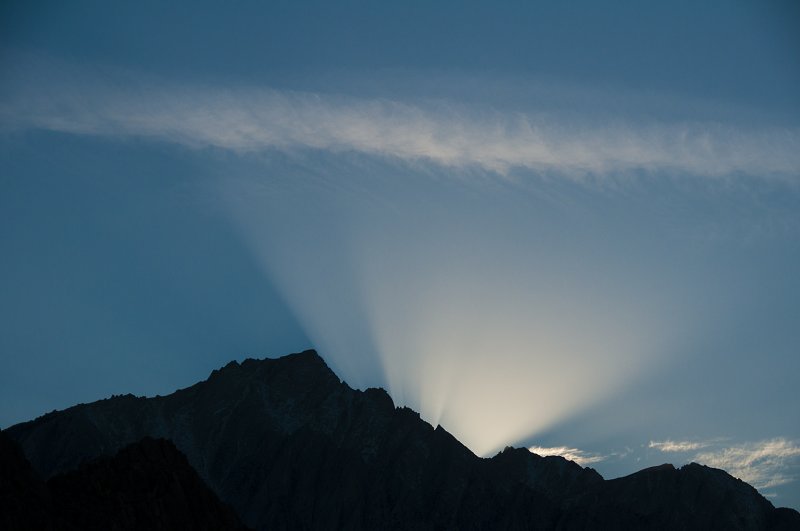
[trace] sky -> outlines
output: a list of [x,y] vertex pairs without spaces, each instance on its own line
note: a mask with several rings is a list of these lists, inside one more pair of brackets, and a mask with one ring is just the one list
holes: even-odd
[[340,378],[357,388],[381,386],[433,425],[441,424],[479,455],[490,456],[509,444],[567,457],[613,478],[663,462],[708,464],[750,482],[778,506],[800,507],[800,30],[800,8],[793,2],[286,2],[9,2],[0,5],[0,422],[3,428],[55,409],[125,393],[152,396],[190,385],[232,359],[275,357],[314,346]]

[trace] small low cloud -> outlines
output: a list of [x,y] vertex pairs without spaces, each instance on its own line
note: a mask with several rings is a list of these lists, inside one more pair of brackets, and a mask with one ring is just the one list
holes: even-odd
[[572,461],[582,466],[585,466],[606,460],[607,456],[587,452],[583,450],[564,446],[554,447],[547,447],[533,446],[528,448],[531,452],[541,456],[560,456]]
[[666,440],[664,441],[650,441],[647,447],[656,449],[662,452],[687,452],[694,451],[710,446],[710,442],[675,441],[671,440]]

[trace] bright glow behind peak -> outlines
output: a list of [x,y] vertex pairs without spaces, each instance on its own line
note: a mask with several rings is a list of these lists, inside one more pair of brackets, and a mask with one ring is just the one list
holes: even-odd
[[[634,296],[643,280],[622,270],[611,248],[597,247],[583,223],[565,230],[576,231],[578,248],[565,242],[558,228],[540,218],[540,209],[562,210],[542,202],[536,210],[501,189],[475,195],[476,190],[453,181],[418,181],[411,170],[403,184],[349,178],[347,184],[319,187],[315,200],[301,204],[291,200],[292,194],[274,187],[266,191],[245,179],[226,192],[236,199],[235,212],[246,236],[269,277],[275,282],[316,347],[345,381],[357,387],[385,385],[396,403],[417,409],[432,425],[441,424],[479,455],[486,455],[553,426],[614,393],[639,374],[657,367],[669,300],[664,291],[651,288],[644,302]],[[286,188],[315,185],[287,180]],[[591,264],[580,255],[587,251],[595,255]]]

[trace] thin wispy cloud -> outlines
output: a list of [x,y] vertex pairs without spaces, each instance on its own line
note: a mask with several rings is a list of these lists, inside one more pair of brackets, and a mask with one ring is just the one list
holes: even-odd
[[717,468],[722,468],[732,475],[749,483],[759,489],[767,489],[788,483],[796,480],[796,471],[800,463],[800,447],[795,441],[791,441],[784,438],[776,438],[767,440],[703,452],[696,455],[694,460],[702,464]]
[[127,89],[100,79],[81,79],[66,82],[50,81],[29,86],[24,82],[8,85],[0,109],[6,129],[34,128],[80,134],[143,137],[195,147],[214,147],[239,152],[309,149],[361,153],[415,162],[424,161],[449,167],[473,167],[504,174],[515,168],[577,176],[637,171],[666,171],[708,176],[742,173],[760,176],[780,175],[796,177],[800,172],[800,129],[762,126],[748,128],[720,123],[674,123],[616,118],[585,120],[539,109],[500,111],[455,103],[356,98],[317,93],[282,91],[262,87],[217,89],[152,83]]
[[606,460],[608,456],[587,452],[583,450],[564,446],[554,447],[547,447],[534,446],[527,448],[532,452],[541,456],[560,456],[572,461],[582,466],[586,466]]
[[712,467],[723,469],[733,476],[749,483],[758,489],[767,489],[795,481],[797,471],[800,467],[800,445],[796,442],[783,437],[753,442],[749,442],[733,445],[721,445],[720,440],[702,441],[651,441],[648,446],[663,452],[674,453],[703,451],[695,454],[689,460]]
[[709,446],[712,442],[675,441],[668,440],[663,441],[650,441],[648,445],[649,448],[653,448],[663,452],[684,452],[695,451]]

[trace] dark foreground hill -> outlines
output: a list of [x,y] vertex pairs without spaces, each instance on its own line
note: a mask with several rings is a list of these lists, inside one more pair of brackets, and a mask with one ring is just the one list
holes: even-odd
[[33,470],[16,443],[0,431],[0,529],[33,531],[44,530],[86,531],[117,530],[193,530],[246,531],[232,509],[221,503],[217,497],[202,481],[183,456],[170,441],[146,438],[121,450],[115,456],[95,459],[70,472],[56,475],[44,483]]
[[800,529],[800,514],[790,509],[777,509],[750,486],[721,471],[694,464],[677,469],[669,465],[647,469],[627,477],[605,482],[595,471],[558,457],[541,457],[525,450],[508,448],[489,460],[477,457],[441,427],[433,428],[408,408],[396,408],[384,390],[355,391],[340,381],[315,352],[309,351],[276,359],[236,361],[211,374],[208,380],[165,397],[143,398],[120,396],[55,412],[8,429],[7,434],[19,443],[38,474],[45,478],[68,471],[91,459],[110,454],[147,436],[171,439],[219,498],[232,506],[244,523],[258,529],[355,529]]

